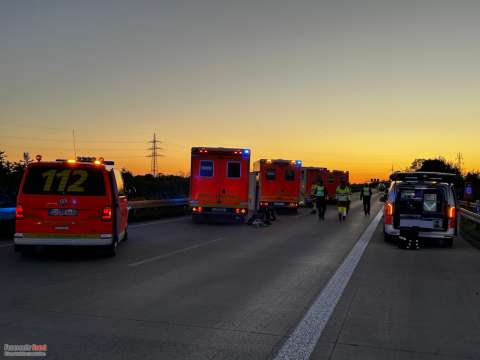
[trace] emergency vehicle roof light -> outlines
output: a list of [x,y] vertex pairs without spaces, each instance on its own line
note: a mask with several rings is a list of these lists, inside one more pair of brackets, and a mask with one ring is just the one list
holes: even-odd
[[40,155],[36,155],[36,159],[38,163],[39,162],[42,160],[42,156]]
[[302,161],[300,160],[296,160],[296,164],[300,166],[302,163]]
[[66,161],[69,163],[73,163],[77,162],[73,159],[70,159]]
[[245,149],[244,148],[243,153],[246,155],[250,154],[250,150],[249,149]]

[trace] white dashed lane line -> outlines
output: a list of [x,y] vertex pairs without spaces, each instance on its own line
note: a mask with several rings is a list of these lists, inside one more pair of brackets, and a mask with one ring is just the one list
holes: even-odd
[[128,266],[133,267],[134,267],[155,261],[164,259],[169,257],[175,255],[187,252],[188,251],[206,246],[219,241],[223,240],[223,238],[218,238],[216,239],[204,242],[203,243],[191,246],[177,250],[164,254],[148,258],[135,262],[128,264]]

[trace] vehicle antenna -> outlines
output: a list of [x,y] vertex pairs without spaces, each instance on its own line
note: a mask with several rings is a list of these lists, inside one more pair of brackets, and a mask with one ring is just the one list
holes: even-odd
[[72,129],[73,141],[73,147],[74,155],[74,159],[77,159],[76,144],[75,129]]

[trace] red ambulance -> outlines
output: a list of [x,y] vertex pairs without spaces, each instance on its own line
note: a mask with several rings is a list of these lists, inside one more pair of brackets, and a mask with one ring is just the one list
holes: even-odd
[[257,196],[259,207],[265,207],[286,208],[297,209],[299,205],[300,199],[301,169],[302,162],[300,160],[262,159],[254,163],[254,171],[257,175],[258,183],[258,192]]
[[190,204],[194,221],[211,218],[229,218],[243,222],[248,213],[248,203],[250,160],[251,149],[237,148],[205,147],[192,147],[191,152]]
[[317,167],[302,167],[301,184],[301,198],[304,202],[305,206],[310,207],[312,206],[312,202],[311,191],[313,185],[317,182],[318,178],[322,178],[324,185],[326,185],[328,180],[328,176],[329,172],[328,172],[327,168]]
[[127,222],[128,215],[127,200],[122,175],[119,170],[113,168],[113,162],[92,158],[80,158],[73,160],[41,161],[41,157],[37,155],[37,162],[29,164],[25,172],[21,183],[17,200],[16,215],[15,250],[28,254],[32,253],[37,246],[94,246],[104,248],[109,255],[115,255],[118,243],[127,238]]
[[338,187],[342,181],[345,181],[348,185],[349,181],[349,171],[333,170],[334,171],[329,171],[327,176],[327,180],[325,183],[328,193],[328,199],[332,201],[336,200],[335,199],[337,186]]

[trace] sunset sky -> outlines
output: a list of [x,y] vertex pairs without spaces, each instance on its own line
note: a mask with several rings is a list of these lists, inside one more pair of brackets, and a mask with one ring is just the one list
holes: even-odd
[[149,172],[148,143],[155,131],[163,144],[160,172],[167,173],[189,172],[190,146],[250,147],[254,159],[265,158],[301,159],[305,165],[350,170],[353,181],[386,176],[391,168],[403,169],[415,158],[443,156],[452,161],[458,152],[463,153],[465,170],[480,169],[480,0],[331,0],[289,1],[279,0],[65,1],[0,1],[0,149],[7,152],[9,160],[20,160],[23,151],[42,154],[47,159],[73,156],[72,129],[77,133],[78,154],[106,157],[136,173]]

